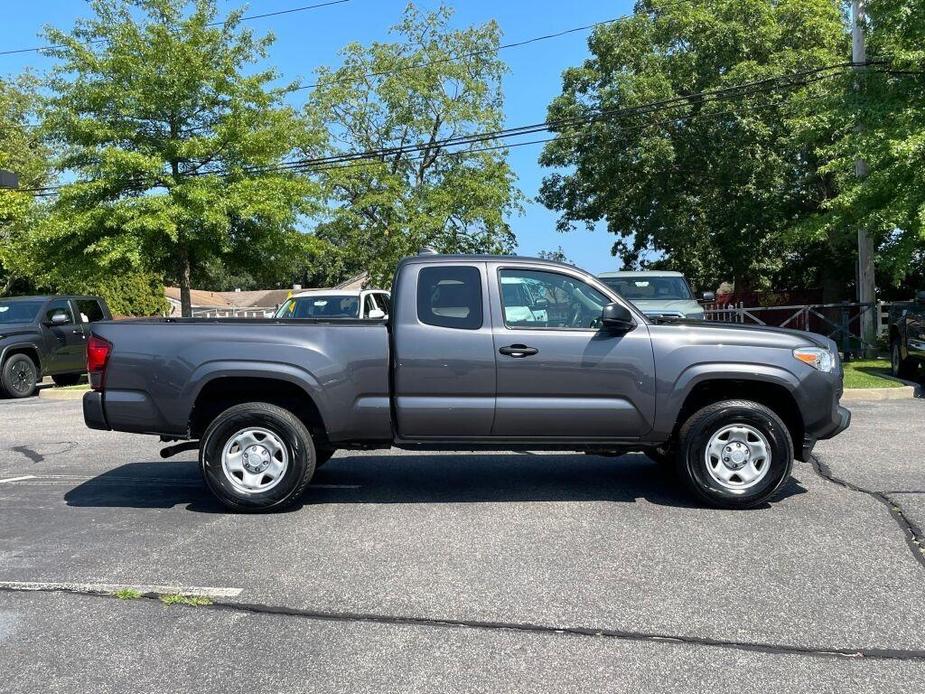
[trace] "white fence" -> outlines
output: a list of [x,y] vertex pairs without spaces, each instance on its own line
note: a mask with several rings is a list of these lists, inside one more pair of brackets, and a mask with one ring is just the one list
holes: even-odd
[[200,318],[272,318],[278,307],[272,307],[225,308],[203,309],[194,309],[192,313],[193,317]]

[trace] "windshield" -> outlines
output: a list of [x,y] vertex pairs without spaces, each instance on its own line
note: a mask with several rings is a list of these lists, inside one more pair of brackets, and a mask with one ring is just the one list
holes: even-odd
[[629,300],[651,300],[655,301],[668,300],[693,300],[693,296],[687,283],[683,277],[643,277],[619,277],[601,278],[606,285],[617,291],[620,295]]
[[359,301],[357,296],[341,296],[317,295],[304,297],[294,297],[287,300],[276,313],[276,318],[291,319],[326,318],[359,318]]
[[33,322],[44,303],[43,301],[6,301],[0,300],[0,324],[23,323]]

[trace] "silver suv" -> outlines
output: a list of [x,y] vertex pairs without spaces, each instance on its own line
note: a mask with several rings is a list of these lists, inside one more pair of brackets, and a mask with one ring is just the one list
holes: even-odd
[[[686,279],[681,272],[665,271],[620,271],[598,274],[599,279],[635,305],[648,317],[704,319],[704,309],[695,298]],[[703,301],[711,301],[715,298],[713,292],[704,292]]]

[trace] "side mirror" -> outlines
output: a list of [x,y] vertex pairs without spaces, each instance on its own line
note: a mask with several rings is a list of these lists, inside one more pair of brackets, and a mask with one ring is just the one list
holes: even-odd
[[57,312],[59,313],[54,313],[51,317],[50,324],[57,325],[64,324],[68,322],[68,318],[66,314],[62,312]]
[[715,292],[711,292],[707,291],[709,292],[703,292],[702,297],[704,302],[711,302],[715,301]]
[[379,309],[373,309],[368,312],[367,318],[374,320],[381,320],[387,317],[385,312]]
[[540,298],[535,301],[533,308],[536,310],[544,310],[548,309],[549,305],[548,299],[544,298]]
[[604,329],[617,332],[625,332],[631,330],[635,327],[635,322],[631,313],[627,308],[618,303],[609,303],[602,308],[601,322]]
[[925,304],[925,291],[918,291],[915,296],[915,300],[917,303],[921,303]]

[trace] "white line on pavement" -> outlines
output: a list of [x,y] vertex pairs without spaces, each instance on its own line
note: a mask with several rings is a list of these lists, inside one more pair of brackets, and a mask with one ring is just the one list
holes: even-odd
[[35,479],[37,477],[34,475],[25,475],[27,476],[13,477],[15,478],[0,479],[0,484],[9,483],[20,481],[23,481],[31,479]]
[[187,596],[198,596],[216,598],[226,598],[237,597],[243,590],[239,588],[183,586],[171,585],[143,584],[116,584],[65,582],[8,582],[0,581],[0,589],[28,592],[57,590],[81,593],[98,594],[112,594],[124,590],[133,590],[140,593],[179,594]]

